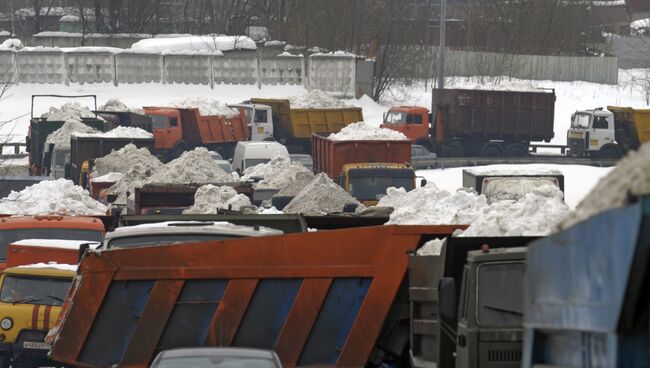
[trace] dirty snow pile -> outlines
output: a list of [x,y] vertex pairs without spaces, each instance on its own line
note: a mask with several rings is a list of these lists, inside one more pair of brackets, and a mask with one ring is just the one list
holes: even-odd
[[567,216],[570,208],[563,202],[563,194],[555,185],[546,185],[535,189],[517,201],[511,200],[498,201],[488,204],[486,197],[463,188],[453,193],[439,189],[430,181],[425,187],[418,188],[407,193],[404,189],[389,188],[386,196],[379,201],[378,206],[395,208],[387,224],[467,224],[471,226],[460,236],[522,236],[545,235],[551,233],[555,226]]
[[590,193],[586,195],[576,208],[561,226],[563,228],[567,228],[609,209],[623,207],[627,204],[630,196],[638,196],[650,194],[650,143],[645,143],[640,147],[638,151],[632,151],[626,156],[618,162],[617,166],[606,176],[600,180]]
[[433,240],[426,242],[422,247],[417,250],[417,256],[421,256],[440,255],[443,246],[445,242],[445,239],[433,239]]
[[491,181],[487,187],[484,183],[482,191],[487,198],[489,202],[493,202],[505,200],[518,200],[524,197],[527,193],[531,193],[537,188],[548,185],[556,186],[554,178],[544,177],[539,178],[504,178],[500,180]]
[[205,116],[210,115],[224,116],[229,118],[239,115],[238,111],[229,107],[217,100],[209,98],[199,97],[191,97],[183,100],[177,100],[171,102],[166,106],[178,108],[198,108],[201,115]]
[[94,176],[102,176],[112,172],[125,174],[134,167],[142,168],[157,168],[163,164],[145,148],[138,148],[133,144],[128,144],[116,151],[114,150],[109,154],[103,157],[95,159],[94,166]]
[[245,169],[244,178],[249,179],[253,177],[260,177],[265,178],[254,185],[256,189],[278,189],[280,190],[290,185],[299,173],[304,173],[311,174],[311,178],[313,178],[313,174],[301,164],[295,162],[291,162],[289,158],[277,155],[272,160],[266,163],[259,164],[253,167]]
[[351,204],[362,206],[359,202],[343,189],[335,183],[324,173],[320,173],[315,176],[313,180],[298,193],[293,199],[283,210],[284,213],[307,214],[311,214],[318,215],[337,212],[342,212],[346,205]]
[[18,50],[23,48],[22,40],[14,38],[9,38],[11,39],[7,39],[0,44],[0,49],[9,49]]
[[144,130],[140,128],[134,127],[130,127],[120,126],[106,132],[88,133],[82,133],[76,132],[72,134],[75,136],[86,137],[109,138],[120,138],[143,139],[148,139],[153,138],[153,134]]
[[41,115],[42,118],[45,118],[50,121],[64,121],[75,120],[81,122],[83,117],[90,118],[95,118],[95,114],[91,112],[88,107],[84,106],[77,102],[68,102],[63,105],[59,108],[54,107],[50,107],[49,111]]
[[59,180],[43,181],[26,188],[19,192],[12,191],[8,196],[0,200],[0,213],[4,214],[27,215],[55,214],[62,215],[105,215],[108,209],[107,207],[91,198],[89,192],[78,186],[74,185],[72,181],[64,179],[57,179]]
[[180,184],[199,184],[222,183],[228,183],[233,181],[233,176],[225,172],[217,165],[207,149],[204,147],[199,147],[191,151],[184,152],[181,156],[159,168],[152,176],[147,179],[147,184],[169,185]]
[[245,194],[238,194],[231,186],[217,186],[210,184],[199,187],[195,194],[193,206],[183,211],[183,214],[216,214],[219,209],[229,209],[239,211],[242,207],[251,205],[250,199]]
[[70,148],[70,141],[72,136],[79,133],[86,134],[97,134],[101,132],[89,126],[84,124],[77,120],[71,119],[73,120],[66,120],[62,127],[47,136],[46,144],[54,144],[58,148]]
[[279,191],[275,196],[295,197],[304,188],[314,179],[314,174],[310,171],[303,172],[298,172],[290,183]]
[[297,96],[289,97],[290,106],[294,109],[309,109],[307,108],[322,109],[347,108],[352,107],[344,101],[340,100],[325,92],[320,90],[312,90],[304,94]]
[[335,141],[358,140],[409,140],[403,133],[387,129],[376,127],[364,122],[360,122],[348,125],[342,129],[337,133],[330,134],[328,138]]
[[117,204],[127,204],[127,193],[134,194],[135,188],[142,187],[145,185],[147,179],[152,176],[161,165],[159,161],[157,165],[153,160],[151,161],[143,161],[132,165],[124,174],[124,176],[108,189],[108,193],[112,195],[117,195],[116,200],[112,203]]

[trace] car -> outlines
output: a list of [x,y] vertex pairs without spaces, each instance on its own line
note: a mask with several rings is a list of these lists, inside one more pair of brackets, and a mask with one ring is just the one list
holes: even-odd
[[221,154],[217,152],[213,151],[209,151],[209,154],[213,160],[217,161],[218,160],[223,160],[223,158]]
[[215,160],[215,163],[224,171],[229,174],[233,172],[233,170],[232,166],[230,162],[226,160],[220,160],[222,159],[218,160]]
[[234,367],[259,368],[281,368],[282,365],[276,353],[269,350],[246,348],[227,348],[221,347],[217,348],[205,347],[198,348],[182,348],[165,350],[159,353],[150,366],[150,368],[217,368],[221,367],[226,368]]
[[427,150],[424,146],[420,145],[413,144],[411,147],[411,164],[415,170],[424,169],[429,169],[435,167],[437,155]]
[[259,164],[268,162],[277,155],[289,158],[289,154],[287,148],[283,145],[281,143],[269,141],[257,142],[247,141],[245,142],[238,142],[235,148],[232,165],[234,170],[240,174],[244,172],[246,168],[254,166]]
[[292,162],[296,162],[301,164],[306,168],[311,171],[313,171],[313,160],[311,155],[307,154],[290,154],[289,157]]

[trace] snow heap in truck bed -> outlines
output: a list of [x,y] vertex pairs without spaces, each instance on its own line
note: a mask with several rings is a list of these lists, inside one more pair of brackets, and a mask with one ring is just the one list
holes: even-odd
[[159,168],[152,176],[147,179],[147,184],[169,185],[184,184],[201,184],[228,183],[233,182],[233,176],[225,172],[217,165],[207,149],[203,147],[199,147],[191,151],[184,152],[181,156]]
[[182,100],[175,100],[166,105],[167,107],[184,108],[198,108],[200,114],[204,116],[211,115],[223,116],[229,118],[236,116],[240,113],[236,110],[228,107],[219,101],[214,99],[202,97],[192,97]]
[[319,215],[337,212],[342,212],[346,205],[351,204],[362,206],[359,202],[343,189],[335,183],[324,173],[321,173],[316,175],[312,181],[302,189],[284,209],[283,213],[304,214]]
[[60,128],[48,135],[46,140],[46,144],[54,144],[58,148],[70,148],[70,142],[72,135],[77,134],[99,134],[99,131],[89,126],[84,124],[77,120],[71,119],[73,120],[66,120],[64,124]]
[[328,136],[329,139],[337,141],[358,140],[409,140],[403,133],[387,129],[375,127],[365,122],[359,122],[346,126],[337,133],[333,133]]
[[94,168],[94,176],[103,176],[112,172],[117,173],[126,174],[131,168],[136,166],[140,168],[146,167],[157,168],[163,164],[145,148],[138,148],[133,144],[128,144],[116,151],[114,150],[109,154],[103,157],[95,159]]
[[242,207],[251,205],[250,199],[245,194],[238,194],[231,186],[217,186],[210,184],[199,187],[195,194],[193,206],[183,211],[183,214],[216,214],[219,209],[229,209],[237,211],[241,209]]
[[546,235],[552,232],[555,228],[569,213],[569,208],[563,201],[563,193],[555,185],[546,185],[535,189],[517,201],[507,200],[499,201],[489,204],[484,196],[462,188],[453,193],[439,189],[431,182],[424,187],[418,188],[407,193],[404,189],[389,188],[386,196],[379,201],[378,206],[394,207],[394,211],[390,216],[389,224],[465,224],[470,225],[461,236],[525,236]]
[[289,97],[290,105],[292,109],[326,109],[347,108],[354,107],[341,100],[340,100],[321,90],[313,90],[301,95]]
[[80,122],[84,117],[91,118],[95,118],[95,114],[87,107],[82,105],[77,102],[68,102],[63,105],[59,108],[54,107],[50,107],[49,111],[41,115],[41,117],[51,121],[64,121],[75,120]]
[[8,196],[0,200],[0,214],[25,215],[40,215],[47,214],[70,215],[107,215],[108,208],[104,205],[90,197],[89,193],[81,187],[74,185],[72,181],[64,179],[45,181],[32,185],[19,192],[12,191]]
[[645,143],[640,147],[638,151],[633,151],[619,161],[617,165],[608,175],[601,179],[591,192],[584,197],[575,210],[561,225],[562,228],[568,228],[591,217],[610,209],[615,208],[623,207],[627,204],[630,197],[646,195],[650,194],[650,143]]
[[109,138],[127,138],[144,139],[148,139],[153,138],[153,134],[144,130],[140,128],[134,127],[130,127],[120,126],[106,132],[88,133],[73,132],[73,136],[86,137]]
[[289,158],[277,155],[270,161],[248,168],[244,172],[242,179],[247,180],[256,177],[262,177],[263,179],[255,185],[255,188],[260,189],[278,189],[280,190],[290,185],[299,173],[310,173],[310,171],[300,164],[295,162],[291,162]]

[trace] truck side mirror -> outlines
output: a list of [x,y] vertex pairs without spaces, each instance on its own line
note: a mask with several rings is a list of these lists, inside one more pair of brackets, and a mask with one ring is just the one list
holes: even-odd
[[439,292],[439,309],[442,322],[455,326],[457,319],[457,312],[458,306],[456,301],[457,297],[456,294],[455,279],[448,277],[443,277],[439,283],[438,294]]
[[427,180],[424,178],[422,178],[420,182],[420,186],[423,187],[427,185]]

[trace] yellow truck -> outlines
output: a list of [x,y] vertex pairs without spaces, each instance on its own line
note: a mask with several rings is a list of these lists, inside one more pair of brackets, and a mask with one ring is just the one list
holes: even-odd
[[273,137],[288,147],[290,153],[310,153],[311,135],[315,133],[335,133],[350,124],[363,121],[362,109],[357,107],[337,108],[292,108],[288,99],[270,99],[252,98],[249,105],[254,107],[255,111],[250,114],[254,122],[258,123],[265,119],[273,125]]
[[51,346],[43,341],[50,328],[54,327],[60,312],[62,305],[76,273],[76,266],[57,264],[41,264],[14,267],[5,269],[0,277],[0,353],[2,357],[2,367],[35,367],[41,364],[47,364],[47,353]]
[[571,125],[567,133],[567,146],[569,150],[569,155],[587,157],[610,158],[618,158],[624,155],[629,151],[638,149],[641,144],[650,141],[650,109],[635,109],[628,107],[622,107],[608,106],[607,109],[598,108],[591,110],[576,111],[572,116]]

